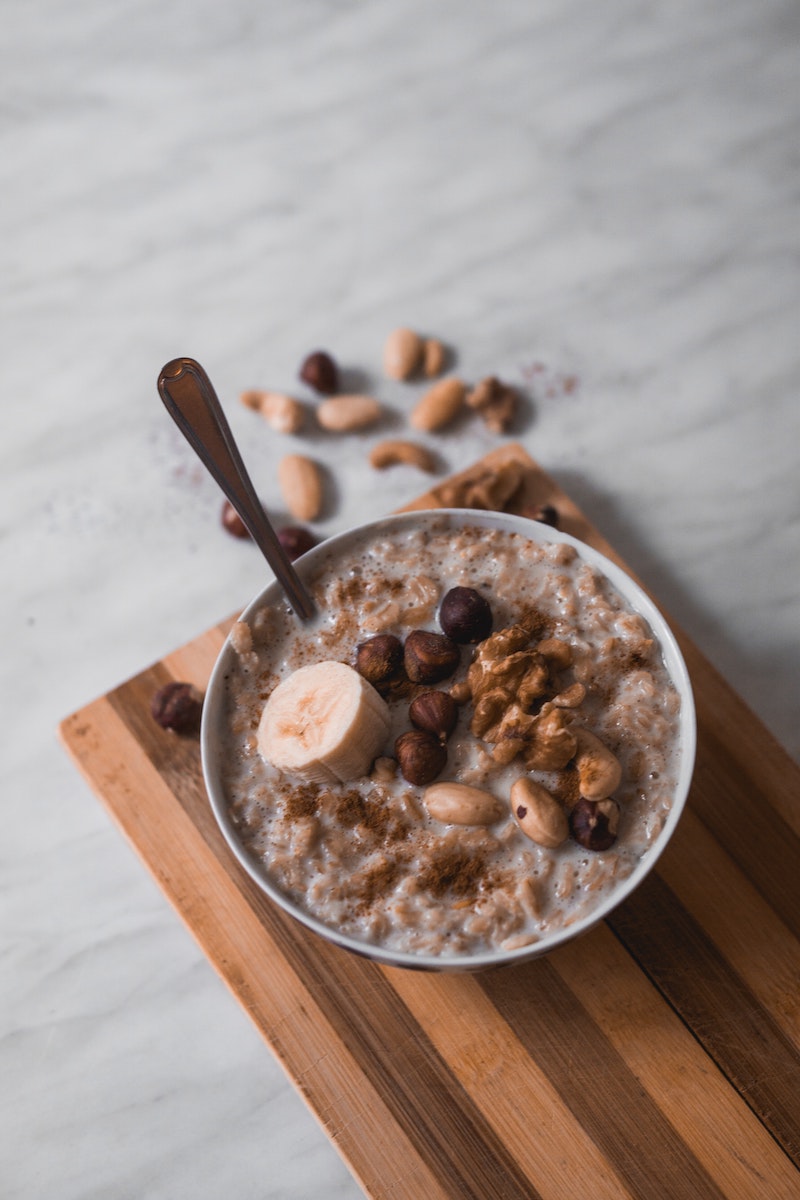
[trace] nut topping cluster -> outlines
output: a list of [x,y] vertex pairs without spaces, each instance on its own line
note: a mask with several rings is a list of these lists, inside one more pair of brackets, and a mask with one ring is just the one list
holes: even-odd
[[[437,611],[441,632],[415,629],[402,641],[392,634],[378,634],[357,646],[355,668],[385,696],[396,699],[411,696],[408,713],[411,728],[395,739],[394,756],[402,777],[415,786],[427,786],[439,779],[448,764],[447,742],[458,725],[460,706],[466,709],[469,732],[489,749],[490,758],[500,767],[519,759],[524,771],[511,786],[510,805],[521,831],[536,844],[553,848],[570,836],[588,850],[605,851],[616,841],[619,807],[612,795],[621,782],[621,765],[609,748],[578,720],[587,689],[581,682],[565,678],[574,659],[571,644],[553,636],[540,636],[542,621],[534,611],[492,633],[493,615],[489,601],[474,588],[454,587],[444,595]],[[488,824],[502,816],[503,806],[490,792],[443,780],[424,794],[426,809],[434,819],[456,824]],[[563,803],[531,774],[567,771],[575,781],[572,804]],[[476,645],[464,679],[445,690],[430,687],[453,677],[461,662],[461,646]]]

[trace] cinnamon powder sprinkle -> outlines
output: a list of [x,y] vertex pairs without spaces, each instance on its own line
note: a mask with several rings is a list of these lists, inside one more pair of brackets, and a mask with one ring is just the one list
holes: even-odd
[[449,892],[461,898],[474,898],[481,887],[489,885],[490,881],[487,877],[487,858],[485,853],[479,851],[471,853],[456,848],[437,855],[422,869],[417,878],[419,887],[437,897],[441,897]]

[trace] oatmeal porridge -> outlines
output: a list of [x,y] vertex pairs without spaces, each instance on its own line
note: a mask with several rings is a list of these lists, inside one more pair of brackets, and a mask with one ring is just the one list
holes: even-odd
[[652,630],[600,570],[567,541],[539,541],[524,532],[442,520],[418,526],[413,521],[348,542],[347,554],[322,547],[306,580],[319,614],[301,626],[284,603],[252,607],[231,633],[234,666],[224,676],[223,789],[231,822],[252,863],[289,901],[333,930],[393,952],[442,957],[471,955],[532,945],[584,918],[635,870],[659,834],[671,810],[681,758],[680,699]]

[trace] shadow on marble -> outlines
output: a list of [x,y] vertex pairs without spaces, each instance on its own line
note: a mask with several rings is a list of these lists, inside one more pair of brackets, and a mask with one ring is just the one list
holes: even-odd
[[702,604],[682,585],[634,529],[619,506],[607,495],[588,485],[585,477],[578,473],[551,471],[553,477],[651,592],[668,617],[676,622],[748,705],[753,709],[790,754],[794,754],[795,723],[793,717],[800,709],[800,643],[791,642],[773,647],[765,654],[763,650],[749,652],[747,645],[724,633],[717,615]]

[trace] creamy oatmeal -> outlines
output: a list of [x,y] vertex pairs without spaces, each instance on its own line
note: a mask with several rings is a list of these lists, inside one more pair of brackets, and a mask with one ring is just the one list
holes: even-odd
[[[225,679],[224,785],[230,817],[250,857],[286,898],[331,928],[391,951],[448,957],[527,946],[581,919],[634,870],[662,828],[672,804],[680,758],[680,701],[652,632],[600,572],[567,543],[539,543],[521,533],[467,525],[454,529],[445,521],[352,544],[344,561],[322,553],[308,582],[321,615],[302,627],[284,606],[257,609],[233,631],[238,666]],[[265,760],[262,751],[271,745],[263,712],[279,685],[320,662],[359,667],[357,691],[379,692],[383,725],[373,726],[361,777],[338,779],[341,757],[325,757],[321,770],[303,774]],[[314,716],[313,737],[337,707],[327,701]]]

